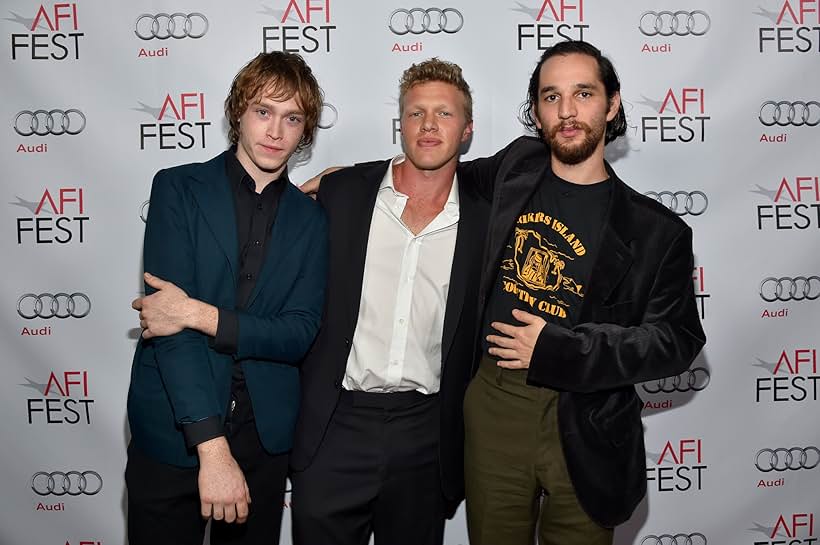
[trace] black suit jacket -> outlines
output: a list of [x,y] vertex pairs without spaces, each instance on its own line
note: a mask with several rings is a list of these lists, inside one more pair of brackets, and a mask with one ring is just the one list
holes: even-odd
[[[318,196],[327,213],[329,225],[329,271],[325,308],[320,332],[311,351],[301,369],[303,394],[291,464],[294,469],[301,470],[309,466],[321,443],[331,416],[336,407],[357,322],[369,231],[378,189],[390,162],[382,161],[345,169],[324,177]],[[479,267],[487,226],[489,203],[478,194],[475,186],[467,176],[458,172],[459,222],[443,328],[440,396],[441,418],[440,462],[443,493],[448,500],[460,501],[464,494],[463,463],[463,396],[470,378],[476,340]]]
[[[580,502],[588,514],[601,525],[611,527],[626,521],[646,493],[646,468],[640,400],[633,385],[686,371],[706,341],[696,306],[693,287],[692,231],[682,220],[659,203],[636,192],[621,181],[607,163],[612,185],[611,199],[577,326],[569,328],[547,323],[540,335],[531,358],[528,382],[559,390],[558,414],[560,434],[569,473]],[[503,252],[521,211],[549,168],[549,149],[538,139],[521,137],[492,158],[474,162],[466,167],[482,192],[493,196],[485,264],[481,275],[480,302],[482,310],[496,278]]]

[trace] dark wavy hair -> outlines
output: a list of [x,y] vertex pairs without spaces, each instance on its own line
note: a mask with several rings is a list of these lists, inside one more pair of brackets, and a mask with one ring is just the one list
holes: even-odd
[[[588,42],[578,41],[562,41],[546,49],[537,64],[531,76],[529,83],[527,100],[521,105],[519,117],[522,123],[530,130],[536,133],[543,140],[544,136],[542,131],[538,128],[535,122],[534,112],[538,102],[540,71],[542,66],[548,59],[558,55],[581,54],[589,56],[596,60],[598,67],[599,77],[605,88],[607,98],[611,100],[615,93],[620,91],[620,81],[614,67],[609,59],[603,55],[599,49]],[[622,102],[614,119],[606,124],[605,143],[607,144],[625,134],[627,125],[623,104]]]

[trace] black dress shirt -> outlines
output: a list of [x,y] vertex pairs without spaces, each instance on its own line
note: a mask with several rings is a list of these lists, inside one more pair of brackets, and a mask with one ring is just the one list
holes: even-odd
[[[234,153],[229,153],[226,162],[226,172],[234,202],[237,225],[239,256],[239,268],[236,286],[236,309],[218,308],[218,322],[216,334],[213,340],[213,348],[220,353],[236,354],[240,327],[236,311],[245,308],[255,288],[266,254],[281,195],[289,182],[286,169],[277,179],[267,184],[260,194],[256,192],[256,183],[246,171]],[[183,431],[188,448],[192,448],[201,443],[219,436],[230,435],[232,427],[254,420],[249,396],[240,363],[234,360],[232,375],[230,406],[226,408],[227,418],[224,422],[220,414],[183,426]]]

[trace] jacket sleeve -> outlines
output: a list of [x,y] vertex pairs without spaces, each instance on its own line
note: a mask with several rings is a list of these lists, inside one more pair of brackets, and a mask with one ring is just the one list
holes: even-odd
[[[194,209],[187,194],[173,174],[166,170],[158,172],[153,181],[150,200],[151,204],[145,228],[143,253],[144,270],[177,285],[192,297],[196,297],[195,281],[197,272],[191,222],[191,215]],[[180,424],[196,422],[222,413],[224,409],[219,406],[215,385],[207,366],[208,356],[208,345],[206,336],[189,328],[174,335],[141,341],[152,345],[162,382],[172,406],[176,421]],[[157,290],[145,284],[145,294],[149,295]]]
[[288,363],[296,363],[304,357],[311,345],[319,329],[326,288],[328,248],[327,223],[324,212],[317,207],[315,219],[307,223],[307,228],[302,240],[292,242],[306,247],[297,278],[281,310],[274,315],[260,316],[244,311],[236,311],[239,327],[235,359],[253,358]]
[[[493,155],[488,157],[479,158],[459,163],[459,174],[472,182],[480,195],[487,200],[492,200],[498,174],[506,160],[514,155],[523,159],[542,156],[546,151],[544,143],[537,138],[526,136],[522,136],[517,138]],[[511,167],[515,165],[507,165]]]
[[534,383],[562,390],[577,392],[591,392],[633,385],[650,380],[679,374],[688,368],[705,343],[705,335],[701,326],[694,295],[692,276],[693,263],[691,230],[687,227],[678,234],[661,261],[651,288],[647,304],[638,325],[622,326],[615,323],[582,323],[570,329],[548,323],[542,330],[532,355],[528,379]]

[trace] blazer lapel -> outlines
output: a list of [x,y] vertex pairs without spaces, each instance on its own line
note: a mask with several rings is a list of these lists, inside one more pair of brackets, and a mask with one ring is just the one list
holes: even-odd
[[469,180],[459,178],[459,216],[455,247],[449,283],[442,335],[442,367],[445,364],[459,323],[467,285],[470,283],[469,275],[479,272],[480,261],[487,221],[486,212],[482,215],[480,198],[472,191],[467,191]]
[[344,308],[347,313],[346,322],[349,326],[351,338],[357,324],[361,299],[365,263],[370,229],[379,188],[387,169],[392,162],[388,161],[362,173],[361,179],[350,180],[345,186],[348,197],[345,204],[348,208],[348,213],[343,216],[347,219],[347,225],[338,225],[330,227],[348,231],[349,236],[345,237],[349,244],[346,251],[349,261],[344,264],[335,264],[343,271],[347,271],[347,288],[345,292],[347,300]]
[[611,199],[606,221],[602,229],[598,254],[592,269],[588,285],[587,295],[583,302],[579,316],[579,322],[592,321],[594,310],[607,303],[614,290],[622,281],[632,265],[633,257],[628,245],[632,238],[629,228],[630,204],[626,186],[607,165],[613,185]]
[[210,227],[214,238],[219,246],[225,254],[232,273],[231,277],[235,280],[238,273],[238,258],[237,223],[233,197],[231,193],[226,171],[225,158],[227,151],[202,165],[200,170],[192,175],[199,183],[199,187],[194,196],[206,221]]

